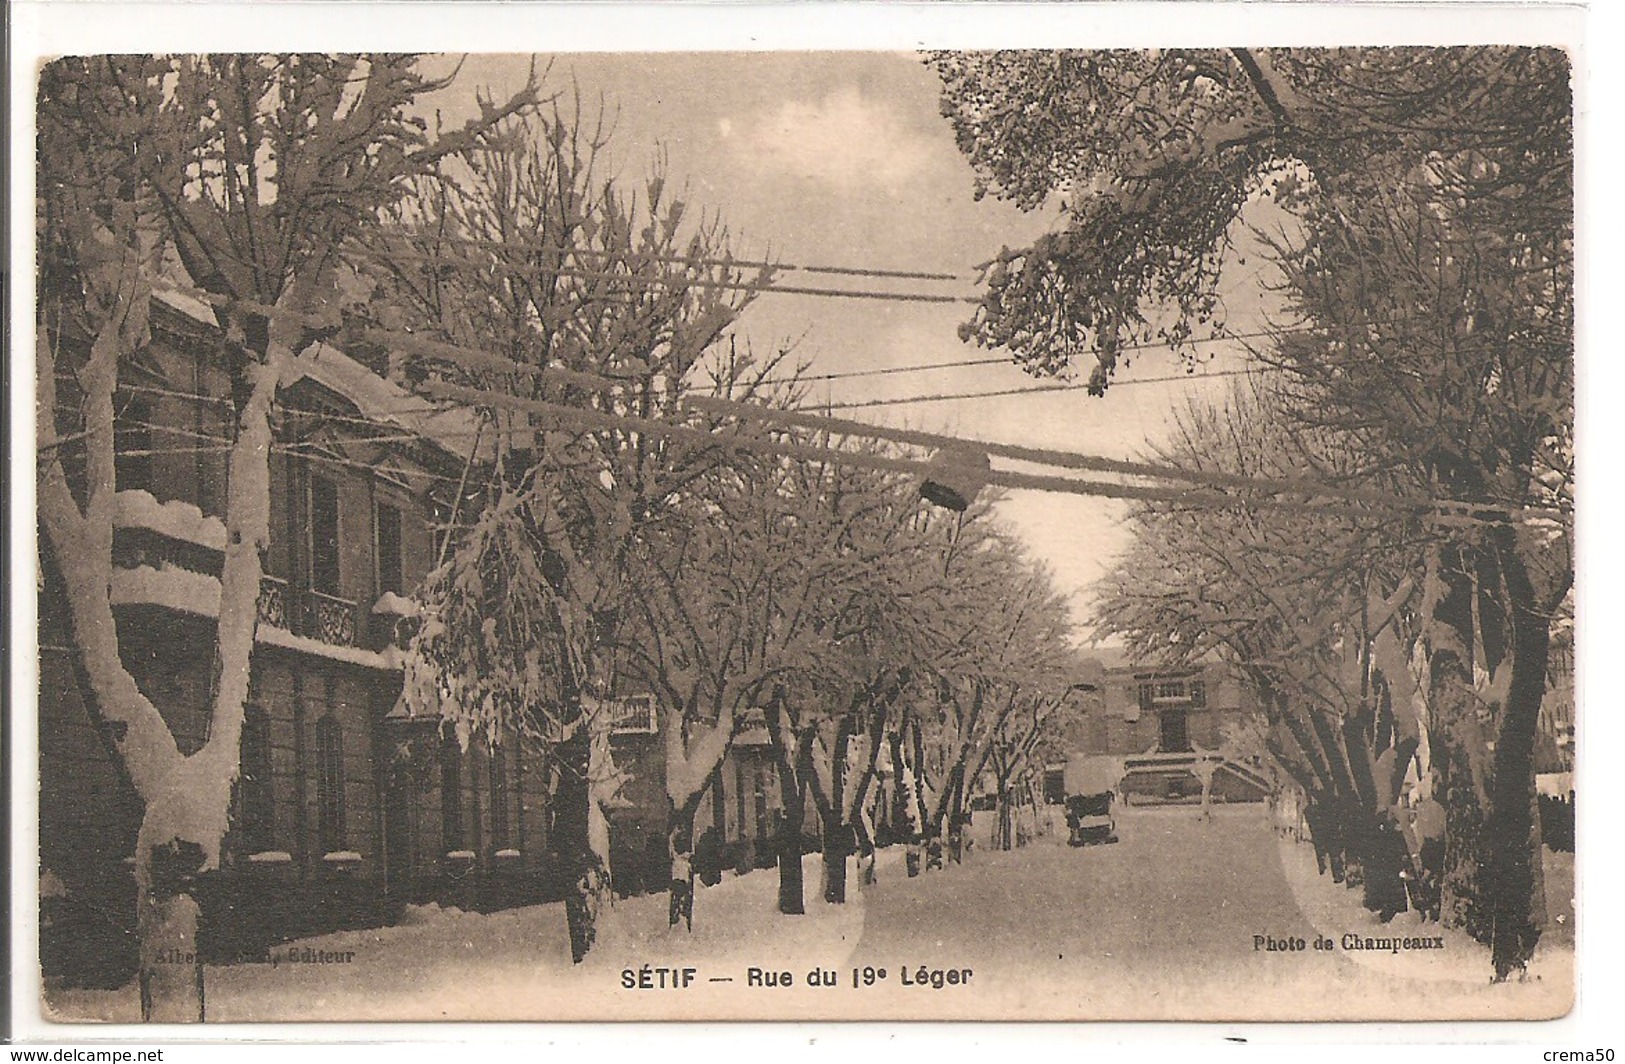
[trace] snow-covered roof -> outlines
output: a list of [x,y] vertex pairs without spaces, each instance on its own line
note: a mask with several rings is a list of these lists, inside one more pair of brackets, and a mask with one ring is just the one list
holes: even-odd
[[306,376],[351,401],[365,418],[384,424],[393,424],[429,440],[452,455],[466,455],[474,440],[478,425],[476,414],[467,408],[438,406],[382,377],[333,346],[324,343],[317,345],[315,357],[307,362]]
[[442,718],[436,713],[417,713],[403,693],[384,717],[385,721],[400,722],[438,721]]
[[154,287],[153,297],[163,304],[198,322],[217,328],[218,324],[213,310],[208,304],[197,298],[184,292],[164,286]]
[[[379,375],[330,344],[318,344],[314,358],[306,359],[306,376],[352,402],[366,419],[397,426],[427,439],[452,455],[465,456],[472,445],[479,421],[471,409],[440,407]],[[203,324],[218,327],[213,309],[205,302],[183,291],[162,287],[154,290],[156,300]]]

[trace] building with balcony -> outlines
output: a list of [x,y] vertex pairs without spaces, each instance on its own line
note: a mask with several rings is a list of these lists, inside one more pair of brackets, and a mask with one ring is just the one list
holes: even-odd
[[[323,349],[306,377],[282,392],[275,416],[276,448],[271,458],[272,532],[266,556],[235,804],[220,873],[206,877],[201,947],[214,959],[256,954],[280,938],[389,921],[406,903],[431,901],[488,909],[556,894],[549,844],[548,773],[541,750],[511,734],[464,750],[431,718],[414,718],[400,705],[402,644],[412,622],[411,592],[429,571],[472,436],[468,420],[434,411],[337,350]],[[183,754],[197,751],[206,739],[223,553],[230,387],[218,360],[218,330],[207,307],[175,295],[155,297],[150,346],[121,372],[116,424],[117,484],[112,597],[122,657],[137,683],[164,715]],[[46,971],[79,982],[118,984],[135,962],[133,852],[142,807],[91,713],[50,552],[44,549],[40,595],[40,823]]]

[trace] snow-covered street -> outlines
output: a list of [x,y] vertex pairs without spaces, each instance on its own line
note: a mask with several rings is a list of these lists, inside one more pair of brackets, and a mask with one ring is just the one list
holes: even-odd
[[[1525,984],[1490,986],[1487,952],[1458,933],[1443,933],[1444,949],[1355,951],[1343,948],[1343,936],[1423,939],[1441,932],[1405,913],[1385,927],[1359,906],[1356,894],[1315,875],[1309,847],[1275,838],[1260,807],[1219,807],[1207,822],[1190,806],[1124,810],[1118,845],[1073,849],[1053,834],[1014,852],[989,852],[983,825],[974,828],[978,844],[966,864],[908,879],[897,849],[883,853],[876,885],[858,890],[854,874],[848,905],[830,906],[819,900],[817,856],[807,857],[807,916],[776,914],[776,873],[763,869],[699,891],[694,932],[666,929],[664,896],[622,899],[605,922],[598,946],[583,966],[569,967],[562,909],[554,904],[485,915],[430,908],[412,910],[402,926],[302,940],[276,949],[277,964],[209,968],[206,981],[211,1020],[254,1020],[784,1018],[1256,1019],[1551,1016],[1565,1012],[1572,993],[1572,938],[1550,934]],[[62,1018],[137,1019],[134,989],[110,993],[75,992],[53,997]],[[827,973],[834,986],[808,985],[812,972]],[[1304,942],[1304,949],[1269,949],[1268,942]],[[1314,949],[1316,937],[1332,940],[1333,949]]]

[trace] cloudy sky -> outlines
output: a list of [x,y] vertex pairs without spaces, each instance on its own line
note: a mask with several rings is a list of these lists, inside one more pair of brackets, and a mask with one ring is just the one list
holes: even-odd
[[[1007,246],[1021,246],[1058,221],[1054,211],[1025,214],[995,199],[973,200],[973,176],[939,111],[937,78],[916,54],[884,52],[725,53],[600,53],[540,57],[549,88],[603,100],[615,117],[612,170],[628,182],[642,180],[659,151],[692,205],[721,213],[741,256],[768,256],[788,263],[929,271],[962,275],[958,282],[857,282],[860,287],[974,295],[974,267]],[[1142,455],[1165,432],[1169,414],[1194,393],[1218,394],[1224,378],[1115,387],[1101,400],[1078,391],[954,401],[896,403],[843,410],[844,415],[981,439],[1122,456]],[[969,306],[764,295],[747,312],[741,329],[760,350],[791,341],[813,375],[925,363],[984,362],[995,353],[960,343],[955,332]],[[1084,621],[1088,586],[1126,543],[1122,504],[1098,499],[1015,491],[1000,509],[1037,555],[1050,563]],[[1039,385],[1011,364],[982,365],[821,382],[817,397],[834,405]],[[522,84],[530,57],[478,55],[462,58],[461,76],[439,105],[448,121],[460,118],[476,87],[510,91]],[[1237,263],[1230,301],[1233,330],[1256,321],[1256,264]],[[1182,366],[1168,353],[1145,352],[1125,370],[1125,379],[1178,375]],[[1203,371],[1236,366],[1241,355],[1216,344]],[[847,282],[794,273],[785,283],[836,286]]]

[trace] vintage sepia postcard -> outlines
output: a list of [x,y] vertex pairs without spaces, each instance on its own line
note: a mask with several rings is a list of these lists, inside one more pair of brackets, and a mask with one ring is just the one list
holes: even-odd
[[1575,1004],[1575,56],[1526,32],[1499,40],[1202,47],[948,47],[920,52],[887,36],[857,50],[588,50],[512,35],[500,51],[56,49],[33,64],[33,298],[32,422],[37,610],[28,675],[27,846],[35,843],[39,1012],[51,1024],[707,1020],[1552,1020]]

